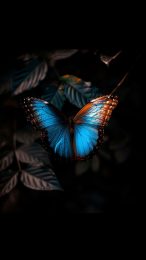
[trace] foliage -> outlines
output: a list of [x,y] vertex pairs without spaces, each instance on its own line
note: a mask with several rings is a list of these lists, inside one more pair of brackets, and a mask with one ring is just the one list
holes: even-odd
[[[80,109],[89,101],[103,94],[108,94],[121,77],[126,72],[123,68],[127,68],[125,64],[130,64],[130,55],[122,50],[115,50],[115,52],[104,53],[104,50],[98,50],[95,54],[89,50],[81,51],[77,49],[45,51],[45,52],[22,54],[16,61],[10,69],[0,76],[0,196],[6,195],[16,189],[21,183],[28,188],[33,190],[50,191],[75,190],[79,195],[77,201],[69,196],[64,205],[68,211],[91,212],[101,212],[105,210],[110,195],[112,197],[114,192],[121,192],[124,203],[129,195],[124,185],[125,193],[123,191],[120,183],[121,177],[124,167],[129,171],[129,181],[131,177],[128,162],[136,157],[136,153],[132,149],[135,144],[138,128],[138,124],[136,120],[134,131],[132,125],[134,121],[138,116],[140,112],[140,95],[138,89],[140,83],[131,79],[120,91],[120,104],[114,114],[106,131],[103,145],[99,152],[87,161],[80,161],[69,165],[64,162],[57,162],[51,161],[50,155],[44,150],[39,141],[40,133],[36,131],[32,131],[26,120],[20,101],[27,96],[32,96],[42,98],[55,106],[61,111],[65,111],[69,114]],[[116,184],[111,183],[113,177]],[[126,188],[130,184],[127,180]]]

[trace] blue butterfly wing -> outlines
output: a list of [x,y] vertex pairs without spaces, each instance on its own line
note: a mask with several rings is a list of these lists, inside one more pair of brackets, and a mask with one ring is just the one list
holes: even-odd
[[108,96],[104,96],[93,100],[82,108],[73,119],[74,123],[74,148],[76,156],[77,157],[82,158],[90,154],[101,140],[102,139],[104,126],[106,125],[110,118],[111,114],[113,110],[116,106],[118,102],[116,97],[112,98]]
[[24,99],[25,108],[30,112],[30,116],[29,119],[33,125],[34,125],[39,129],[45,132],[49,144],[55,153],[62,157],[68,158],[73,156],[73,149],[72,149],[70,133],[67,123],[64,117],[60,114],[58,110],[56,109],[51,105],[47,105],[47,104],[48,103],[43,100],[35,98],[28,98]]
[[39,99],[33,98],[26,98],[24,102],[25,102],[25,108],[27,109],[31,123],[46,133],[47,141],[54,152],[62,157],[69,158],[83,158],[90,154],[97,145],[102,138],[104,126],[106,125],[110,118],[112,111],[116,107],[117,103],[117,98],[113,98],[106,96],[104,96],[93,100],[82,108],[73,119],[74,127],[74,145],[72,146],[70,131],[67,122],[63,116],[51,105],[47,105],[45,101]]

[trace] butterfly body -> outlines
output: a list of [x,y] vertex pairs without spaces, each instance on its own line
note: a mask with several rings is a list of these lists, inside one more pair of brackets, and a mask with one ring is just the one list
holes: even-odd
[[103,137],[104,128],[108,122],[110,118],[111,114],[113,110],[116,106],[118,102],[117,97],[103,96],[91,101],[82,108],[74,117],[66,118],[64,114],[63,114],[51,105],[46,103],[44,100],[33,98],[24,98],[24,104],[28,119],[32,124],[33,126],[41,131],[42,140],[52,149],[55,154],[67,159],[71,159],[75,160],[84,159],[93,152],[102,141]]

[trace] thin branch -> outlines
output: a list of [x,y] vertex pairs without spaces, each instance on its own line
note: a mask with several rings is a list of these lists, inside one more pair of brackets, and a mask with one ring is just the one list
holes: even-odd
[[113,94],[125,81],[127,77],[132,70],[135,66],[138,60],[142,57],[143,53],[140,53],[136,58],[135,63],[134,61],[134,65],[133,63],[129,70],[124,76],[123,78],[122,76],[122,78],[115,88],[113,89],[109,96],[113,95]]
[[115,91],[123,84],[129,73],[130,72],[127,72],[117,85],[112,91],[109,96],[112,96]]

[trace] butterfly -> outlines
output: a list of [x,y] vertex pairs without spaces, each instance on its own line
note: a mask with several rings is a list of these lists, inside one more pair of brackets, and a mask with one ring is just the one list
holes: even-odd
[[73,117],[68,118],[55,107],[44,100],[32,97],[28,97],[24,98],[24,106],[27,116],[28,121],[30,121],[33,126],[41,131],[41,136],[42,140],[46,142],[56,155],[69,159],[78,160],[87,158],[95,149],[97,149],[103,140],[104,129],[108,122],[111,116],[112,112],[118,103],[118,98],[116,97],[106,95],[92,100],[88,103]]

